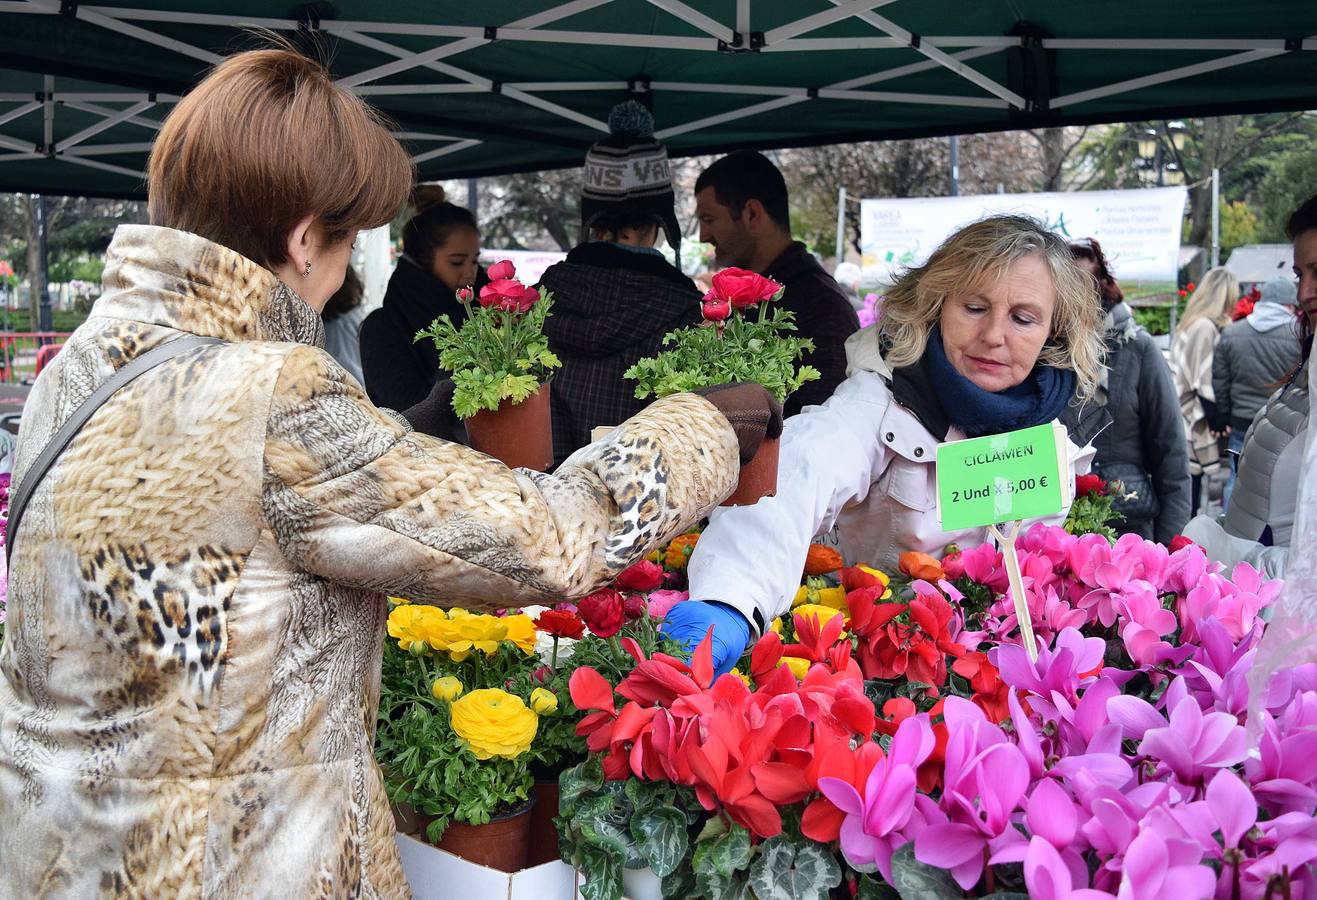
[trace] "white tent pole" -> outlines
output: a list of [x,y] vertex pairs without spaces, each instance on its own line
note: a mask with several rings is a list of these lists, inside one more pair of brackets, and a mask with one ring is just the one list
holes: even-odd
[[43,145],[41,149],[48,153],[51,151],[53,143],[53,129],[54,107],[53,97],[54,89],[54,77],[46,74],[43,78],[43,91],[44,95],[43,102]]
[[665,11],[716,38],[730,44],[733,40],[733,29],[702,13],[679,0],[647,0],[650,4]]
[[1219,168],[1213,167],[1211,179],[1212,215],[1212,229],[1210,262],[1212,269],[1220,265],[1220,181]]
[[844,185],[839,188],[835,251],[836,260],[838,265],[845,260],[845,251],[846,189]]
[[58,149],[70,148],[89,138],[133,117],[154,105],[152,101],[142,101],[114,114],[60,142]]
[[1284,54],[1283,50],[1254,50],[1156,73],[1054,98],[1050,104],[1052,110],[1179,79],[1246,64]]
[[416,155],[412,157],[412,163],[417,164],[435,158],[468,149],[481,143],[481,140],[471,139],[467,139],[445,147],[438,148]]
[[148,142],[139,142],[135,143],[100,144],[89,146],[78,146],[66,149],[61,145],[59,152],[65,155],[82,157],[104,155],[112,155],[130,153],[141,153],[149,151],[154,144]]
[[742,35],[742,39],[748,42],[751,31],[751,0],[737,0],[736,9],[736,30]]
[[31,101],[6,113],[0,115],[0,126],[21,117],[42,107],[42,103],[38,101]]
[[[63,105],[69,108],[104,116],[114,115],[118,111],[113,109],[95,104],[76,101],[62,101]],[[138,126],[158,131],[162,126],[163,122],[138,115],[134,115],[124,121]]]
[[[850,90],[920,72],[938,68],[940,64],[932,60],[925,60],[893,68],[869,75],[859,77],[835,84],[831,88],[842,90]],[[968,60],[1000,52],[1001,48],[995,47],[985,47],[965,50],[953,55],[957,60]]]
[[65,162],[102,170],[133,177],[145,181],[146,176],[144,172],[80,157],[68,156],[63,156],[59,159]]
[[4,135],[0,135],[0,148],[5,148],[16,151],[24,155],[34,153],[34,145],[29,141],[21,141]]
[[878,7],[894,2],[896,0],[840,0],[839,5],[829,10],[825,10],[767,31],[764,36],[765,44],[771,45],[799,35],[813,31],[830,24],[850,18]]
[[204,61],[213,65],[221,62],[224,57],[194,46],[118,20],[109,16],[84,8],[78,10],[78,18],[90,24],[99,26],[172,51]]
[[800,103],[808,98],[804,96],[793,96],[773,99],[740,109],[708,117],[658,131],[654,136],[659,140],[666,140],[671,137],[745,117]]
[[[463,29],[466,38],[368,70],[339,80],[343,84],[350,86],[374,80],[490,43],[483,37],[484,30],[468,29]],[[508,29],[535,28],[605,4],[611,0],[573,0],[509,24]],[[339,30],[365,31],[374,29],[367,23],[358,23],[365,27]],[[405,28],[400,33],[417,33],[413,30],[408,32]],[[606,39],[601,43],[610,43]]]
[[903,103],[923,105],[937,105],[995,109],[1009,106],[1006,100],[993,97],[965,97],[961,96],[870,91],[852,91],[823,88],[818,91],[818,96],[823,99],[852,100],[874,102]]

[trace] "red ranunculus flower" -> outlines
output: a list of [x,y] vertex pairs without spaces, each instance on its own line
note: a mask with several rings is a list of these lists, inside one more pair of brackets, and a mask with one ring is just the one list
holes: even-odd
[[1101,477],[1095,474],[1084,474],[1076,476],[1075,492],[1077,497],[1089,495],[1104,495],[1107,490],[1107,484]]
[[1182,534],[1174,536],[1168,547],[1172,554],[1186,547],[1195,545],[1194,541]]
[[637,593],[632,593],[625,596],[623,607],[626,621],[634,621],[643,617],[648,613],[647,603],[644,597]]
[[484,307],[493,306],[508,312],[524,313],[539,300],[539,293],[535,288],[527,287],[513,279],[499,279],[488,284],[480,289],[479,304]]
[[497,262],[488,268],[487,272],[487,276],[491,282],[504,279],[511,279],[515,278],[515,267],[511,260],[504,259]]
[[728,301],[719,299],[711,292],[702,300],[702,311],[703,317],[706,321],[717,322],[726,320],[730,316],[731,305]]
[[718,299],[727,301],[736,309],[753,306],[772,298],[782,289],[782,285],[757,273],[738,268],[727,268],[715,274],[712,279],[712,294]]
[[625,618],[624,600],[619,592],[610,588],[605,588],[578,601],[578,612],[593,634],[601,638],[608,638],[617,634],[620,630]]
[[619,590],[647,592],[657,589],[662,583],[664,574],[661,566],[647,560],[642,560],[620,572],[615,581],[615,585]]
[[552,636],[573,639],[579,639],[583,636],[585,624],[576,614],[567,611],[547,610],[539,615],[535,622],[537,629]]

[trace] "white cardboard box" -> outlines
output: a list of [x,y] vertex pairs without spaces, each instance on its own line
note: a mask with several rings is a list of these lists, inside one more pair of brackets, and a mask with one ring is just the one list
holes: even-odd
[[511,874],[477,864],[400,833],[396,839],[404,870],[415,900],[582,900],[577,887],[582,879],[577,871],[561,861],[552,861]]

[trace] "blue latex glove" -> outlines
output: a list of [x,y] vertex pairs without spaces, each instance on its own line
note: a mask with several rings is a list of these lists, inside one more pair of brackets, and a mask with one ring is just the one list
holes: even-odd
[[712,650],[713,662],[717,674],[723,674],[731,670],[744,652],[750,638],[750,625],[742,614],[728,605],[714,601],[687,600],[672,607],[660,626],[661,633],[671,640],[683,644],[688,651],[693,651],[713,626]]

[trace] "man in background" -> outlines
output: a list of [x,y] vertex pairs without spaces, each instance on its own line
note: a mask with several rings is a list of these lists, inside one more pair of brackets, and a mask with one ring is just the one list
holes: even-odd
[[775,165],[757,151],[738,151],[717,161],[701,174],[694,186],[701,241],[713,245],[718,265],[745,268],[773,279],[786,287],[780,305],[793,312],[798,335],[812,340],[815,349],[803,361],[819,370],[821,379],[808,383],[786,400],[785,413],[791,416],[806,406],[824,403],[846,376],[845,340],[860,327],[856,313],[842,289],[802,244],[791,237],[787,190],[784,178]]

